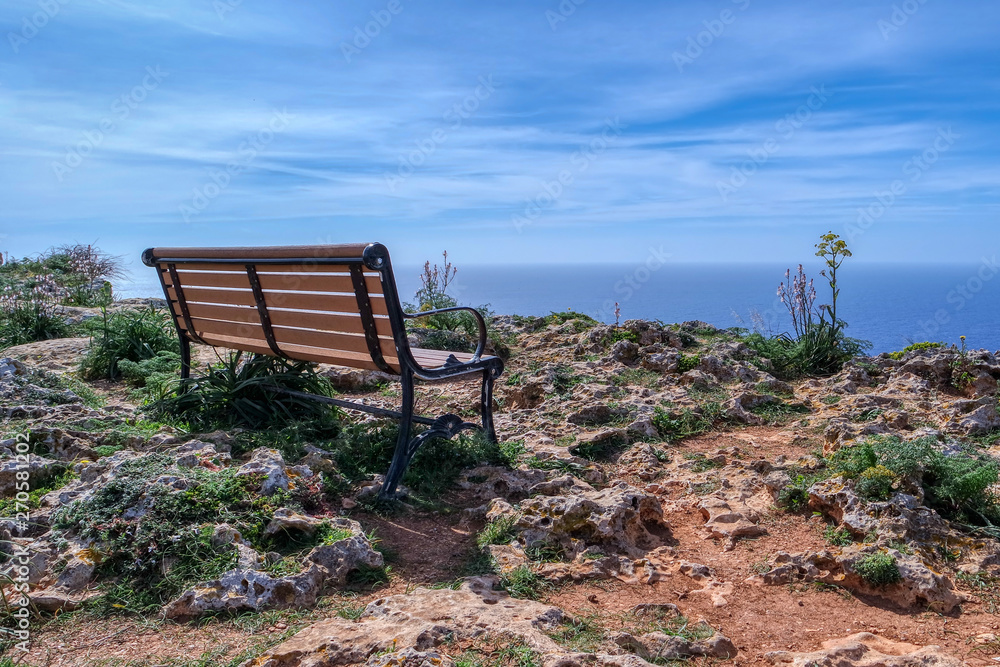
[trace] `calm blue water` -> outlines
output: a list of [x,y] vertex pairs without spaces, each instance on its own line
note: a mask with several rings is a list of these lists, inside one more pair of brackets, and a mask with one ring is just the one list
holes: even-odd
[[[463,304],[488,304],[498,314],[542,315],[571,308],[606,322],[614,322],[614,302],[619,301],[622,319],[657,319],[670,323],[698,319],[720,327],[751,326],[750,311],[756,310],[763,314],[773,332],[784,332],[791,326],[786,311],[776,299],[776,287],[783,279],[785,267],[760,265],[695,265],[669,264],[653,270],[643,265],[553,266],[482,266],[461,268],[450,291]],[[1000,268],[986,264],[959,266],[942,265],[922,266],[846,264],[841,276],[841,317],[851,324],[848,334],[874,342],[873,353],[902,349],[908,342],[928,340],[958,343],[960,335],[967,335],[970,347],[1000,350]],[[118,287],[118,296],[163,296],[154,280],[139,280]],[[419,267],[396,267],[396,276],[404,300],[419,287]],[[806,272],[817,278],[818,303],[827,303],[829,291],[816,270]]]

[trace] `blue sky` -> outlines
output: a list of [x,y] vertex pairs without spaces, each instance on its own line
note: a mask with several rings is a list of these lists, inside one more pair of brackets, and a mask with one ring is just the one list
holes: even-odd
[[807,258],[818,234],[830,229],[850,237],[859,261],[976,262],[998,250],[1000,55],[997,3],[973,0],[957,5],[936,1],[822,3],[737,1],[683,2],[381,0],[346,3],[250,0],[6,0],[0,9],[4,38],[0,48],[0,248],[21,256],[67,241],[91,242],[134,259],[146,245],[284,244],[379,240],[388,244],[398,265],[437,257],[445,247],[460,265],[499,262],[636,262],[663,246],[675,261],[760,261],[788,263]]

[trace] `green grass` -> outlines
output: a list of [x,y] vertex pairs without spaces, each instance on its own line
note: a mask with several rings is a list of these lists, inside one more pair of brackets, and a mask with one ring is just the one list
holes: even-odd
[[120,362],[126,360],[137,362],[155,358],[160,351],[179,352],[177,335],[170,316],[164,311],[149,307],[142,310],[124,309],[112,312],[103,309],[101,318],[88,321],[85,326],[92,337],[90,347],[80,363],[80,374],[85,380],[121,378]]
[[896,489],[908,490],[921,485],[928,505],[949,519],[989,531],[1000,523],[1000,505],[993,489],[1000,478],[1000,465],[994,459],[966,450],[946,455],[937,449],[933,436],[905,442],[897,436],[871,436],[860,444],[843,448],[834,454],[830,463],[833,473],[857,480],[858,493],[871,500],[886,499]]
[[612,380],[616,385],[627,386],[637,386],[652,389],[658,388],[662,379],[661,374],[651,370],[640,368],[626,368],[617,374]]
[[724,464],[714,460],[709,459],[702,453],[687,452],[683,456],[684,459],[692,461],[691,472],[700,473],[724,467]]
[[288,395],[275,390],[283,389],[331,397],[334,392],[328,380],[318,374],[311,363],[297,362],[261,355],[247,355],[239,351],[230,355],[204,375],[189,378],[180,382],[174,391],[149,405],[146,412],[158,418],[182,420],[197,428],[208,430],[219,428],[246,427],[254,429],[283,426],[296,421],[311,420],[328,428],[336,423],[339,412],[330,406],[313,400]]
[[822,534],[824,538],[830,545],[843,547],[853,544],[853,538],[850,532],[844,529],[839,529],[834,526],[827,526]]
[[858,575],[868,583],[874,586],[883,587],[899,582],[901,577],[895,558],[887,552],[878,552],[867,555],[854,564],[854,568]]
[[477,536],[476,542],[479,548],[483,548],[489,545],[500,545],[509,544],[516,536],[517,532],[515,527],[519,517],[511,515],[506,515],[495,518],[487,523]]
[[32,485],[31,489],[28,493],[28,502],[19,502],[14,498],[10,497],[0,498],[0,517],[15,517],[16,513],[38,509],[40,505],[41,498],[47,493],[62,488],[78,476],[71,471],[63,471],[36,485]]
[[499,582],[501,587],[507,591],[514,598],[538,600],[550,585],[527,566],[521,566],[501,575]]
[[922,351],[943,348],[945,347],[944,343],[936,342],[917,342],[906,347],[901,351],[899,351],[888,353],[889,357],[895,360],[902,360],[907,353],[914,351]]
[[542,662],[541,657],[537,652],[517,638],[507,637],[499,637],[480,641],[476,647],[468,649],[454,659],[454,667],[541,667]]
[[717,422],[722,419],[722,412],[721,405],[715,401],[701,405],[701,414],[686,408],[678,414],[674,415],[660,406],[656,407],[651,421],[661,437],[670,441],[675,441],[707,432],[712,430]]
[[681,354],[678,363],[678,373],[686,373],[698,367],[701,362],[701,358],[699,354],[689,355]]
[[772,403],[764,403],[748,410],[752,413],[762,418],[767,425],[782,425],[786,423],[794,416],[810,413],[809,407],[799,404],[793,404],[782,402],[776,402]]

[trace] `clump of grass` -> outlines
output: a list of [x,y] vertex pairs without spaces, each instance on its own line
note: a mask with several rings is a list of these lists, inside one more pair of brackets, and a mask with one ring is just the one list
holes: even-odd
[[204,376],[193,377],[180,381],[174,391],[149,405],[147,411],[154,416],[183,420],[193,427],[207,430],[240,426],[256,429],[286,425],[293,422],[307,420],[329,427],[336,423],[338,412],[329,406],[316,401],[282,393],[281,389],[327,396],[334,394],[329,381],[317,373],[312,364],[259,355],[245,355],[242,351],[231,354]]
[[661,437],[667,440],[674,441],[707,432],[713,429],[717,421],[721,419],[722,413],[721,405],[716,402],[709,402],[702,405],[700,414],[686,408],[675,416],[660,406],[655,407],[652,423]]
[[509,544],[516,536],[516,524],[519,517],[512,515],[504,515],[496,518],[487,523],[477,536],[476,542],[479,548],[484,548],[490,545],[500,545]]
[[794,475],[789,484],[780,490],[777,497],[777,506],[794,513],[802,512],[808,509],[809,495],[809,488],[816,483],[827,477],[825,473],[809,473],[801,472]]
[[847,478],[856,479],[859,494],[871,500],[885,500],[893,490],[922,487],[928,505],[950,519],[991,529],[1000,523],[1000,505],[993,489],[1000,479],[1000,465],[993,459],[965,451],[959,451],[946,454],[936,448],[936,441],[931,436],[906,442],[896,436],[871,436],[860,444],[841,449],[832,457],[831,466],[834,472]]
[[708,458],[702,453],[688,452],[683,455],[684,459],[689,460],[693,462],[690,468],[692,472],[699,473],[706,472],[710,470],[722,468],[724,464]]
[[888,353],[889,357],[895,360],[902,360],[908,352],[919,351],[923,351],[942,348],[945,347],[944,343],[936,342],[917,342],[909,345],[902,350]]
[[874,586],[883,587],[899,582],[902,578],[895,558],[887,552],[881,551],[865,556],[854,564],[854,569],[858,575],[868,583]]
[[824,539],[831,545],[843,547],[854,543],[851,533],[845,529],[841,528],[839,529],[834,526],[827,526],[823,533]]
[[178,380],[178,372],[181,366],[180,355],[172,350],[160,350],[152,357],[137,362],[130,359],[121,359],[117,364],[122,377],[128,385],[139,389],[134,395],[139,398],[157,400],[166,396],[170,388]]
[[142,310],[124,309],[112,312],[103,309],[101,318],[89,321],[86,325],[91,337],[90,347],[80,363],[80,375],[85,379],[119,379],[122,373],[119,364],[124,360],[139,362],[156,357],[160,351],[179,352],[179,345],[173,324],[166,312],[150,307]]
[[799,404],[793,404],[782,402],[763,403],[763,404],[753,407],[748,411],[760,417],[769,425],[778,425],[786,423],[794,415],[808,414],[810,411],[807,407]]
[[511,597],[534,600],[539,599],[548,585],[541,577],[527,566],[523,565],[501,575],[499,585],[509,593]]

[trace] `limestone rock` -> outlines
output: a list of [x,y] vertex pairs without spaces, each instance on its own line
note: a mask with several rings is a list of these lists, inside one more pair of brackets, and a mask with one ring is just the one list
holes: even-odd
[[270,537],[280,533],[300,532],[311,536],[323,522],[319,519],[309,516],[297,513],[288,508],[280,508],[274,512],[273,517],[264,530],[264,537]]
[[786,667],[961,667],[964,663],[960,660],[945,653],[936,645],[922,647],[910,644],[888,640],[869,633],[863,632],[846,637],[823,642],[820,649],[814,652],[794,653],[786,651],[772,652],[764,655],[772,664]]
[[614,486],[598,491],[592,490],[579,492],[572,495],[538,496],[521,501],[515,509],[505,503],[494,502],[487,514],[491,520],[500,516],[514,516],[519,543],[525,546],[546,544],[562,546],[571,559],[590,546],[607,547],[606,553],[621,553],[636,557],[664,544],[670,534],[660,503],[655,497],[620,482]]
[[555,631],[566,618],[558,608],[527,600],[511,599],[506,593],[493,590],[494,578],[469,578],[458,590],[417,588],[413,593],[394,595],[376,600],[369,604],[357,622],[335,617],[317,622],[261,656],[245,663],[243,667],[321,667],[331,665],[350,665],[364,663],[373,656],[388,649],[397,652],[409,648],[425,653],[446,642],[475,640],[496,636],[519,640],[536,651],[544,654],[561,652],[560,647],[545,633]]
[[343,517],[329,520],[333,530],[350,530],[351,536],[329,544],[317,546],[306,556],[306,560],[321,565],[325,571],[324,586],[344,584],[349,573],[363,568],[380,568],[384,566],[383,555],[374,549],[358,522]]
[[261,494],[271,495],[279,489],[287,491],[289,487],[289,479],[281,453],[273,449],[259,448],[253,451],[250,461],[240,467],[236,473],[237,477],[252,475],[261,475],[263,479],[260,489]]
[[705,528],[710,537],[723,538],[727,540],[726,550],[732,550],[737,539],[743,537],[757,537],[767,533],[766,529],[758,525],[747,516],[753,512],[747,508],[742,512],[734,510],[727,501],[714,497],[708,497],[701,501],[698,507],[701,513],[706,520]]
[[305,608],[314,606],[326,575],[325,568],[314,563],[310,568],[299,574],[278,578],[256,570],[232,570],[225,573],[217,580],[207,582],[187,591],[166,606],[164,610],[167,619],[185,619],[197,617],[209,612],[237,613],[247,611],[262,611],[268,609]]

